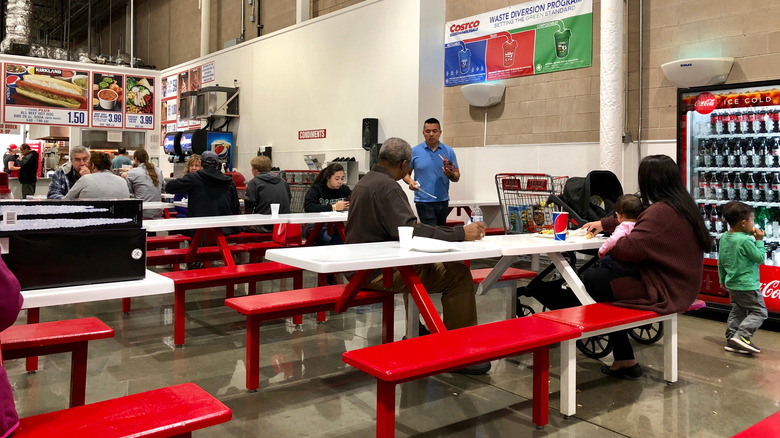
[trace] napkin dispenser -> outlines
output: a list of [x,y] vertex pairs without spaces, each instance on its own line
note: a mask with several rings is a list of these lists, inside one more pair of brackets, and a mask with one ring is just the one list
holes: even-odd
[[142,205],[140,200],[82,201],[17,201],[0,201],[0,244],[3,259],[19,281],[24,290],[143,279],[145,275],[146,236],[142,224]]

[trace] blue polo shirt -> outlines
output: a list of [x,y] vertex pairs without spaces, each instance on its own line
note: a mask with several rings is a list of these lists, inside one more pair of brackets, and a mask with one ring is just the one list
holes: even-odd
[[413,171],[413,179],[419,183],[421,189],[434,195],[437,199],[431,197],[418,191],[415,192],[414,202],[440,202],[449,200],[449,189],[450,181],[444,174],[442,169],[443,163],[442,156],[453,162],[453,168],[459,168],[456,156],[452,148],[440,142],[435,152],[430,149],[425,142],[424,142],[412,148],[412,158],[410,166]]

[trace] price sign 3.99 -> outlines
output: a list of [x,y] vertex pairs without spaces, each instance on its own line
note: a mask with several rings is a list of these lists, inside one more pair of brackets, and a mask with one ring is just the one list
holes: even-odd
[[90,92],[92,111],[92,126],[96,127],[119,128],[123,128],[123,118],[124,86],[125,80],[124,75],[107,73],[94,72]]
[[154,111],[155,107],[154,84],[154,78],[146,77],[137,77],[127,76],[125,90],[125,108],[126,106],[125,128],[138,129],[154,129]]

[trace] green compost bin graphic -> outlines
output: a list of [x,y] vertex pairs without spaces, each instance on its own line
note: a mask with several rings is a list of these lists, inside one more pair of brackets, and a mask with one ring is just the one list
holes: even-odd
[[592,14],[579,15],[561,20],[557,20],[542,24],[536,27],[536,35],[534,61],[534,73],[538,74],[592,66]]

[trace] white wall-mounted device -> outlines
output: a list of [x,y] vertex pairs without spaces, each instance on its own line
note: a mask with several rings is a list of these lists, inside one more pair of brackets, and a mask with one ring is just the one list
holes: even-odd
[[719,57],[717,58],[694,58],[677,60],[666,63],[661,66],[663,72],[668,79],[680,88],[686,88],[700,86],[715,85],[725,83],[732,67],[734,59],[733,57]]
[[464,96],[470,105],[478,107],[488,107],[499,103],[502,99],[505,89],[505,85],[502,83],[477,83],[473,84],[464,85],[461,89]]

